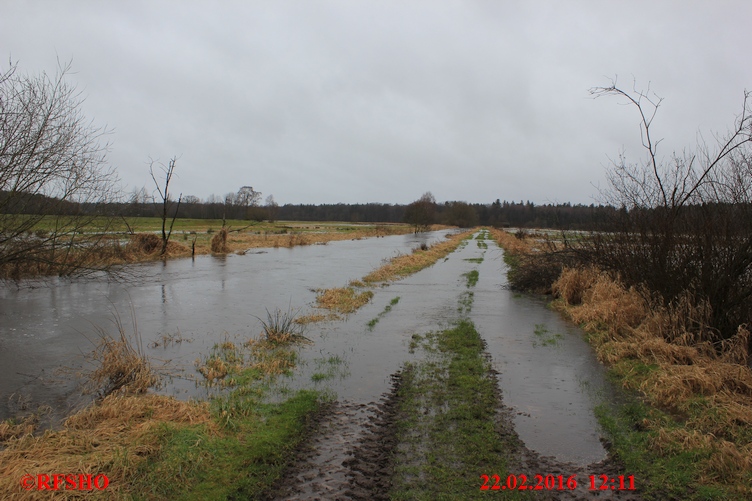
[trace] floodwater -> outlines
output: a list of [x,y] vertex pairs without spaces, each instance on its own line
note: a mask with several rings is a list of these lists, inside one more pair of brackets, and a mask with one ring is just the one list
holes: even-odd
[[[315,289],[344,286],[351,280],[360,278],[398,253],[409,253],[413,248],[444,239],[447,231],[428,234],[393,236],[360,240],[331,242],[326,245],[272,249],[253,249],[244,255],[208,256],[134,265],[130,269],[140,278],[125,284],[97,280],[61,281],[47,286],[31,287],[32,283],[22,284],[21,289],[6,283],[0,290],[0,421],[22,410],[32,410],[47,404],[56,411],[54,417],[62,417],[72,409],[87,402],[90,398],[82,398],[72,379],[58,373],[61,368],[91,368],[84,356],[92,351],[98,340],[98,329],[117,335],[114,319],[118,316],[128,334],[139,333],[145,353],[169,366],[174,374],[186,369],[190,377],[195,377],[194,362],[201,354],[207,355],[214,344],[226,340],[244,340],[257,336],[261,329],[259,318],[266,319],[266,310],[299,310],[315,300]],[[178,375],[161,391],[179,396],[201,396],[201,391],[191,379],[181,379]],[[166,335],[182,341],[164,344],[160,340]],[[157,341],[161,346],[150,348]]]
[[[442,240],[446,231],[426,235],[412,235],[330,243],[326,245],[267,250],[221,258],[209,256],[138,265],[143,278],[126,285],[101,281],[64,282],[39,288],[5,286],[0,293],[0,419],[42,404],[51,405],[59,416],[82,402],[73,382],[55,373],[60,366],[80,367],[97,338],[96,325],[114,334],[113,319],[116,311],[128,332],[135,331],[130,318],[135,317],[145,352],[188,376],[172,378],[161,391],[183,398],[207,392],[195,383],[194,361],[224,339],[235,341],[257,336],[267,309],[298,310],[305,314],[315,298],[315,289],[342,286],[365,275],[398,252],[406,253],[421,243]],[[605,458],[592,408],[610,393],[601,367],[578,329],[568,324],[538,300],[507,291],[502,251],[489,239],[485,250],[472,241],[435,265],[401,281],[376,289],[372,302],[345,320],[310,325],[305,335],[314,342],[300,348],[300,364],[294,376],[280,381],[283,386],[329,388],[343,401],[366,404],[376,401],[390,389],[391,375],[416,356],[407,349],[412,336],[449,327],[462,313],[471,317],[485,341],[498,377],[505,405],[512,409],[518,434],[531,450],[565,461],[586,464]],[[476,286],[468,289],[464,274],[476,268],[480,277]],[[472,309],[461,312],[460,300],[473,293]],[[168,334],[184,341],[150,347]],[[317,383],[315,375],[329,371],[334,376]]]

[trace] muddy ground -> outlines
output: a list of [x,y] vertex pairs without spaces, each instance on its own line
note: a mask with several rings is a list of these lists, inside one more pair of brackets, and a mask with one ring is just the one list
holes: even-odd
[[[397,448],[396,425],[401,418],[399,390],[402,378],[398,373],[392,376],[392,389],[377,402],[358,404],[347,402],[335,402],[319,414],[312,425],[311,434],[268,499],[273,500],[388,500]],[[642,500],[638,491],[590,491],[589,475],[616,477],[626,473],[612,457],[590,465],[579,465],[557,461],[554,457],[543,457],[525,447],[514,430],[511,409],[503,405],[500,394],[497,416],[499,432],[516,445],[509,453],[509,474],[526,474],[531,483],[536,474],[570,477],[576,474],[579,486],[574,490],[549,490],[531,491],[535,499],[547,500],[572,499],[624,500]],[[494,491],[480,493],[480,474],[494,472],[478,472],[478,491],[469,493],[467,499],[495,495]]]

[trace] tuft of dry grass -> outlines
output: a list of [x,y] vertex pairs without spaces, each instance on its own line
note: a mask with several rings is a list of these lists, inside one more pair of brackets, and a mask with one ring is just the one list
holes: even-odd
[[222,227],[219,232],[214,235],[211,240],[211,252],[217,254],[225,254],[229,252],[229,246],[227,245],[228,235],[228,231],[226,227]]
[[17,439],[26,435],[32,434],[36,429],[38,424],[39,418],[38,414],[29,414],[19,421],[7,420],[0,423],[0,443],[8,441],[12,439]]
[[134,331],[133,339],[127,335],[118,315],[115,316],[115,324],[118,332],[117,337],[111,337],[103,328],[97,327],[99,341],[92,353],[87,357],[96,365],[94,369],[82,371],[79,375],[85,379],[85,389],[102,397],[115,393],[122,395],[144,393],[159,382],[159,378],[148,357],[144,354],[138,330]]
[[303,335],[304,329],[304,323],[296,321],[297,314],[291,309],[285,312],[277,308],[273,313],[267,310],[267,321],[260,319],[263,329],[263,339],[272,344],[288,344],[305,341],[310,341]]
[[342,314],[348,314],[352,313],[370,301],[374,295],[372,291],[357,292],[353,287],[343,287],[341,288],[334,288],[319,290],[316,299],[316,303],[317,307],[325,309]]
[[[39,492],[23,490],[18,481],[25,475],[64,473],[106,475],[110,482],[104,494],[109,498],[125,495],[139,466],[150,458],[159,454],[159,447],[153,438],[158,428],[164,423],[170,423],[174,426],[206,425],[211,429],[217,429],[210,418],[208,403],[182,402],[170,397],[148,394],[136,396],[111,395],[99,402],[82,410],[68,418],[60,430],[46,432],[41,436],[28,435],[8,441],[4,450],[0,451],[0,492],[6,493],[4,499],[39,499]],[[97,497],[98,492],[69,491],[56,493],[58,499]]]

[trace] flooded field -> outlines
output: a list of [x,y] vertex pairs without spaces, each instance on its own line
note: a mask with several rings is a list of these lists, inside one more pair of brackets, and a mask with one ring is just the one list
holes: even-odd
[[[309,325],[305,334],[313,343],[300,347],[300,360],[294,375],[279,380],[280,387],[329,389],[338,398],[339,411],[323,427],[343,438],[339,441],[319,440],[327,447],[306,459],[311,468],[339,465],[352,454],[353,444],[362,440],[378,411],[375,405],[392,388],[394,377],[407,363],[425,356],[414,349],[414,340],[452,326],[460,317],[474,321],[495,369],[501,394],[520,439],[533,453],[576,465],[588,465],[606,457],[592,408],[611,395],[602,368],[578,329],[566,323],[540,300],[507,291],[503,253],[492,241],[469,240],[462,247],[433,266],[401,281],[375,288],[372,302],[344,320]],[[266,311],[277,308],[309,311],[318,288],[340,287],[378,267],[383,260],[421,245],[444,239],[445,231],[425,235],[396,236],[287,249],[270,249],[248,254],[178,260],[138,266],[142,278],[127,284],[98,281],[64,282],[38,288],[5,286],[0,292],[0,368],[0,420],[40,405],[51,405],[58,418],[83,401],[74,381],[56,372],[61,367],[81,368],[97,337],[97,327],[115,334],[113,322],[116,311],[128,332],[138,331],[146,354],[165,363],[172,376],[159,391],[182,398],[207,396],[207,390],[197,382],[195,361],[222,340],[241,341],[257,336]]]

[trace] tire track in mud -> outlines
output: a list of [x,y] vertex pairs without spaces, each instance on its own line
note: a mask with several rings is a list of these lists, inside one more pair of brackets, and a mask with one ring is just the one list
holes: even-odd
[[[389,494],[398,444],[396,425],[401,418],[399,390],[402,379],[401,373],[392,376],[392,390],[377,403],[357,404],[350,402],[334,402],[320,417],[305,445],[301,447],[292,465],[283,476],[283,481],[273,490],[272,500],[390,500]],[[558,461],[554,458],[542,456],[524,446],[514,430],[511,410],[499,402],[497,425],[506,442],[516,444],[509,451],[509,472],[516,475],[525,474],[531,481],[536,474],[568,477],[576,474],[579,488],[571,491],[538,491],[532,494],[534,499],[548,500],[567,499],[637,500],[642,499],[637,493],[625,491],[589,491],[588,475],[608,475],[613,478],[623,472],[611,459],[585,466]],[[476,493],[468,493],[468,498],[477,497]]]
[[[358,404],[350,402],[335,402],[320,416],[310,436],[268,499],[284,500],[338,501],[343,500],[388,500],[396,456],[398,452],[397,423],[401,420],[399,391],[402,380],[402,373],[392,374],[392,389],[377,402]],[[575,490],[556,490],[526,491],[533,500],[607,500],[638,501],[642,499],[638,491],[590,490],[589,475],[607,475],[612,478],[624,474],[623,468],[611,458],[587,465],[562,462],[553,457],[542,456],[526,447],[515,432],[512,417],[512,410],[502,404],[500,393],[497,414],[497,428],[507,443],[513,444],[508,453],[508,472],[515,475],[525,474],[531,483],[536,474],[569,477],[576,474],[578,484]],[[468,493],[467,499],[494,496],[493,492],[482,493],[478,491]],[[490,375],[496,379],[495,371]]]
[[392,454],[397,442],[394,424],[398,407],[397,393],[402,376],[398,373],[392,376],[392,390],[377,403],[359,404],[348,402],[333,402],[320,417],[310,437],[300,449],[296,457],[268,499],[281,500],[387,500],[391,484],[392,466]]
[[[398,425],[407,419],[400,390],[409,375],[399,371],[391,376],[391,389],[377,402],[362,404],[345,401],[333,403],[320,415],[305,444],[299,451],[269,499],[282,500],[390,500],[390,492],[398,480],[394,470],[400,465],[416,460],[399,442]],[[491,368],[487,375],[494,380],[496,413],[494,418],[496,431],[506,446],[507,474],[528,476],[528,485],[535,485],[534,475],[577,476],[577,488],[572,490],[553,490],[525,491],[526,499],[552,500],[588,499],[636,501],[642,499],[637,491],[590,490],[589,475],[596,475],[596,484],[600,485],[600,475],[607,475],[611,478],[628,474],[618,462],[610,458],[587,465],[559,461],[555,457],[544,456],[526,447],[515,430],[512,409],[504,405],[497,372]],[[480,492],[481,474],[502,473],[493,471],[477,471],[477,490],[467,492],[463,499],[487,497],[508,498],[510,493],[501,491]],[[484,350],[484,356],[490,359],[488,352]]]

